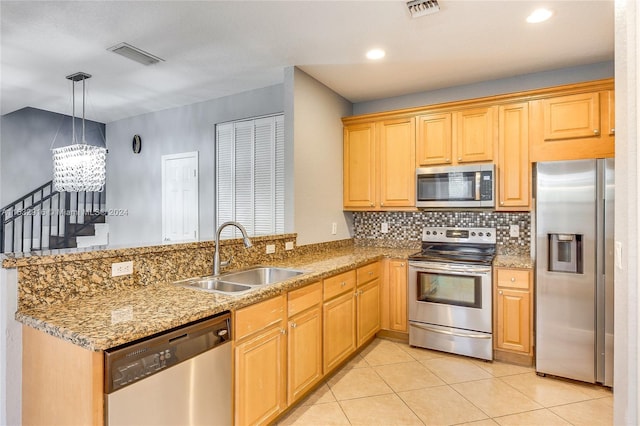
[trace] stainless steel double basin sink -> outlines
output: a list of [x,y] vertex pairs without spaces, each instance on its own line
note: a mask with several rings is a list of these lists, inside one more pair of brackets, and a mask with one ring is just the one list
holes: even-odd
[[210,292],[219,293],[230,295],[240,295],[264,286],[279,283],[303,274],[308,272],[286,268],[263,266],[257,266],[249,269],[227,273],[216,276],[212,276],[191,278],[174,282],[174,285]]

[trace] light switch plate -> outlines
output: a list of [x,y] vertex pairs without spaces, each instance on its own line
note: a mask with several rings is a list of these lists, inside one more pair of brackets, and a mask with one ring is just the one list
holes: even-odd
[[269,244],[267,245],[266,246],[266,254],[271,254],[275,253],[275,245],[273,244]]
[[387,222],[383,222],[381,225],[381,233],[388,233],[388,224]]
[[285,250],[293,250],[294,248],[294,242],[292,241],[287,241],[289,242],[285,242]]
[[515,224],[516,225],[510,225],[509,230],[510,237],[518,238],[520,236],[520,232],[519,225]]
[[331,233],[334,235],[337,234],[337,223],[333,222],[332,225],[332,229]]
[[133,273],[133,261],[128,261],[126,262],[112,263],[112,277],[120,276],[129,275]]

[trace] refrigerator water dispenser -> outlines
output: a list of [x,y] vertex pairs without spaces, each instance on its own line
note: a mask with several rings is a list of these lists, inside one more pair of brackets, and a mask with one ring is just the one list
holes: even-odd
[[562,272],[583,274],[582,234],[548,234],[549,254],[548,270],[552,272]]

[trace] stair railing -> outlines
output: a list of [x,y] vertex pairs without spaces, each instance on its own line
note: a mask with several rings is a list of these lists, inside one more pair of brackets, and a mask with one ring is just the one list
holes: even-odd
[[[64,247],[71,247],[70,240],[85,227],[98,220],[104,213],[104,196],[102,192],[59,192],[54,189],[53,182],[49,181],[1,209],[0,214],[0,253],[11,252],[37,251],[49,247],[52,237],[62,238]],[[72,228],[71,224],[78,224]],[[47,241],[46,247],[43,241]]]

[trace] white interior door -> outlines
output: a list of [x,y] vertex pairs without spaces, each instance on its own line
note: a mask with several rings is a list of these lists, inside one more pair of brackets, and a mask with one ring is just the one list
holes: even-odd
[[185,153],[162,156],[162,242],[191,241],[199,239],[198,217],[198,151]]

